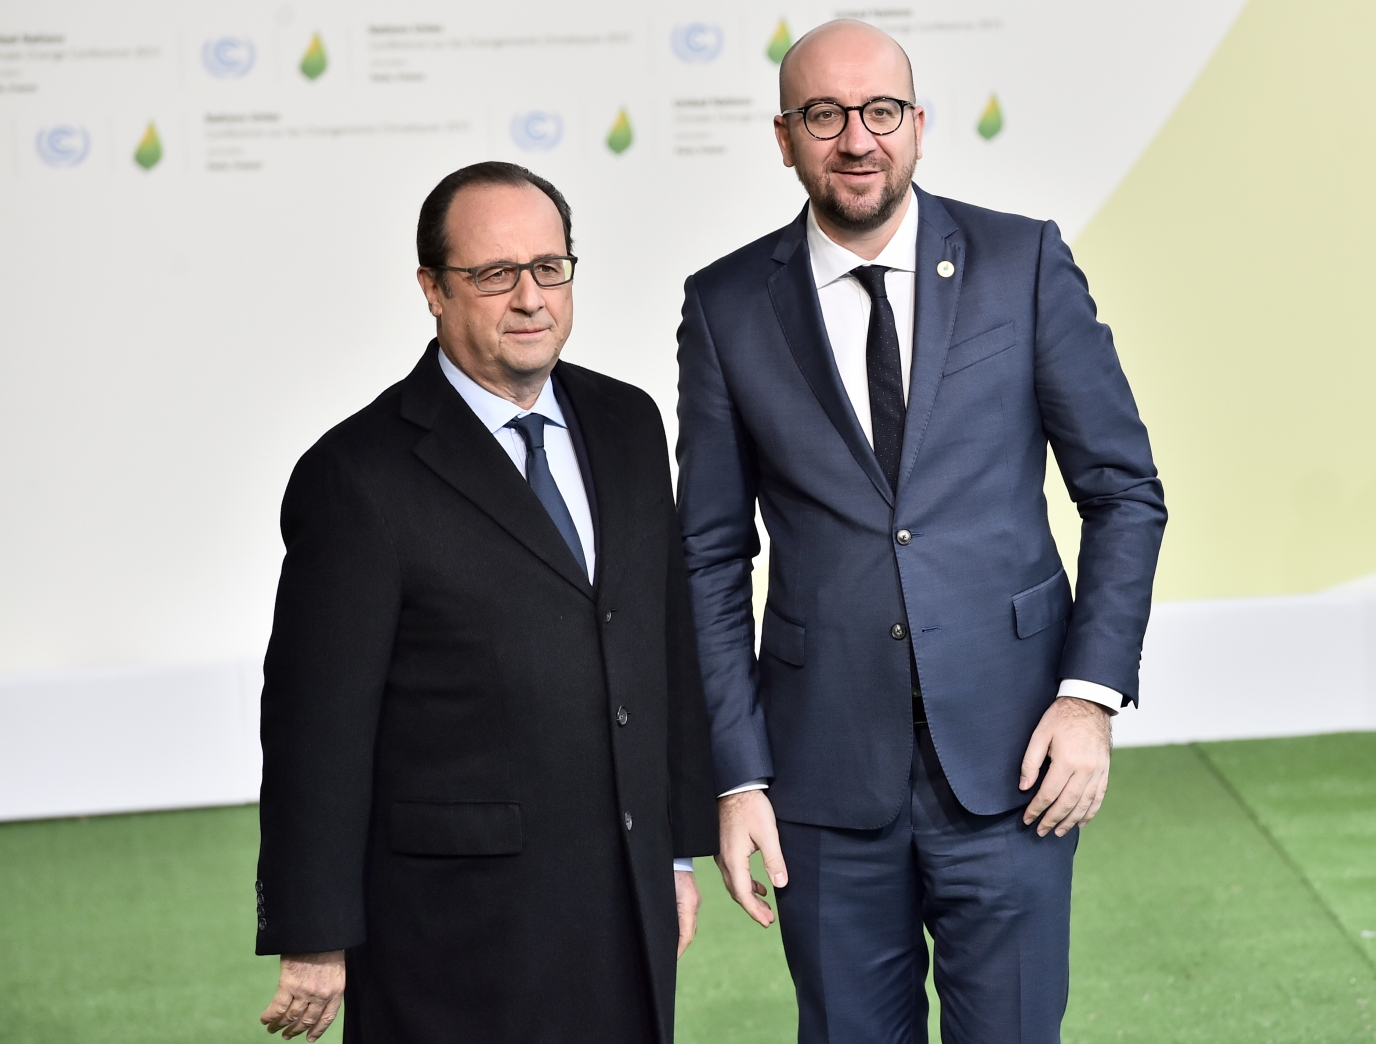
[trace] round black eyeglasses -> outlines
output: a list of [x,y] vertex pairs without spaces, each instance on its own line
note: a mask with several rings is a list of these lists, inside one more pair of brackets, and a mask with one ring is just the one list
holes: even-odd
[[830,140],[840,136],[845,130],[851,112],[858,112],[863,125],[872,135],[881,136],[893,133],[902,125],[906,108],[917,108],[916,103],[881,96],[858,106],[845,106],[829,101],[814,102],[800,108],[784,110],[780,115],[801,114],[806,128],[813,137],[822,140]]
[[497,262],[473,267],[429,266],[431,271],[463,273],[469,276],[480,293],[489,294],[507,293],[515,289],[522,271],[529,271],[535,283],[542,288],[552,288],[571,282],[578,257],[570,255],[538,258],[523,264],[512,262]]

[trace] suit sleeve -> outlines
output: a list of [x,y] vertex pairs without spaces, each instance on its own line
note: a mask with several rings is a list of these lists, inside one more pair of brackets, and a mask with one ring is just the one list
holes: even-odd
[[773,776],[772,761],[757,684],[751,575],[753,558],[760,552],[754,521],[758,471],[752,443],[731,398],[693,277],[686,282],[682,321],[678,333],[679,384],[678,501],[690,599],[695,626],[719,793],[749,781]]
[[1076,595],[1061,663],[1061,677],[1096,682],[1123,694],[1125,702],[1137,703],[1140,651],[1150,611],[1153,580],[1167,513],[1147,434],[1106,325],[1100,323],[1086,281],[1054,223],[1043,225],[1037,289],[1036,390],[1044,428],[1067,488],[1083,519]]
[[370,815],[374,742],[401,604],[400,574],[384,520],[344,454],[318,444],[301,459],[292,476],[282,506],[282,532],[286,550],[277,596],[273,628],[264,667],[261,726],[263,773],[260,803],[259,909],[257,954],[331,951],[355,946],[365,940],[363,869]]

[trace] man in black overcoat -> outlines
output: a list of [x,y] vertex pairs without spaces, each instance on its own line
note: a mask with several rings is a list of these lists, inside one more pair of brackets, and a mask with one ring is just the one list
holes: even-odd
[[716,852],[717,825],[708,735],[662,422],[645,392],[557,359],[571,329],[573,268],[568,205],[550,183],[513,164],[481,163],[450,174],[425,201],[418,230],[419,276],[439,334],[409,376],[324,436],[298,462],[281,508],[285,555],[265,669],[257,953],[283,955],[279,990],[261,1019],[271,1031],[317,1039],[345,1000],[344,1040],[352,1042],[672,1042],[676,959],[693,937],[698,900],[689,858]]

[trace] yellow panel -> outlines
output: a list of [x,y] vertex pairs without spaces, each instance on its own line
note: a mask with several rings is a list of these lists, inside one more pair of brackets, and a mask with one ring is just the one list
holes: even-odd
[[[1252,0],[1171,119],[1075,245],[1115,339],[1152,436],[1171,514],[1156,589],[1158,599],[1250,596],[1314,590],[1376,570],[1376,199],[1376,5],[1367,0]],[[1053,465],[1047,486],[1058,538],[1075,543],[1075,522]]]

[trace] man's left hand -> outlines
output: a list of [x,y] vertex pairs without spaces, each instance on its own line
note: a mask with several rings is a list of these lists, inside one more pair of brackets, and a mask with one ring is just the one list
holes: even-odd
[[346,960],[344,950],[281,956],[279,986],[275,997],[259,1018],[270,1034],[282,1031],[283,1040],[305,1033],[309,1042],[316,1042],[335,1019],[343,999],[346,977]]
[[698,912],[701,900],[693,871],[675,871],[674,876],[679,929],[677,956],[681,958],[695,936]]
[[1029,825],[1042,816],[1037,828],[1038,836],[1045,836],[1054,829],[1057,836],[1063,836],[1076,826],[1089,822],[1099,810],[1106,792],[1109,774],[1111,741],[1111,719],[1107,708],[1093,702],[1068,696],[1055,699],[1043,716],[1032,736],[1022,762],[1019,789],[1026,791],[1032,787],[1046,758],[1050,757],[1051,763],[1041,786],[1024,813],[1024,823]]

